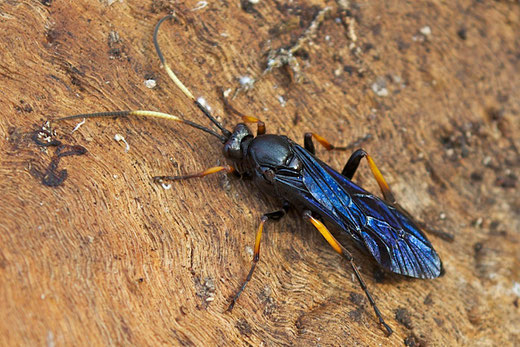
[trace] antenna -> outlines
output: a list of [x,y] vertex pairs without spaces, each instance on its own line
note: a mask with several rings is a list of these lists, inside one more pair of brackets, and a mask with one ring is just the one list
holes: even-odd
[[157,38],[159,29],[162,23],[166,20],[172,18],[176,18],[172,15],[167,15],[160,20],[156,25],[154,30],[153,39],[154,45],[158,56],[162,64],[168,75],[179,89],[190,99],[194,102],[194,103],[204,114],[208,118],[219,128],[224,136],[228,138],[233,134],[223,127],[221,123],[216,120],[211,114],[207,108],[203,105],[195,98],[191,92],[179,79],[176,75],[171,69],[165,59],[159,46]]

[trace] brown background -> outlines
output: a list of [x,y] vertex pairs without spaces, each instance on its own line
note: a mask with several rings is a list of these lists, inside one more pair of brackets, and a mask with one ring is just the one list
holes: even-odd
[[[290,2],[265,0],[255,5],[225,0],[195,11],[197,0],[181,5],[166,1],[78,1],[3,1],[0,7],[1,150],[0,261],[0,345],[85,345],[89,344],[144,345],[288,345],[511,345],[520,343],[520,263],[519,254],[520,204],[518,192],[520,129],[520,7],[518,1],[371,1],[352,3],[350,16],[356,19],[358,56],[353,55],[338,3],[331,1]],[[396,332],[388,340],[381,331],[371,309],[345,263],[313,229],[292,212],[283,221],[268,225],[256,274],[231,315],[223,310],[248,271],[254,235],[261,214],[280,206],[245,183],[223,175],[174,184],[169,191],[151,182],[152,175],[188,173],[222,163],[221,148],[211,137],[178,124],[152,120],[90,120],[71,135],[75,120],[57,126],[59,140],[87,147],[87,155],[63,158],[59,169],[67,169],[70,177],[58,188],[45,187],[33,173],[48,166],[55,149],[42,150],[29,137],[46,119],[77,113],[137,108],[181,113],[190,119],[208,124],[162,72],[151,41],[154,24],[171,10],[179,11],[180,23],[165,22],[159,38],[172,67],[196,95],[202,95],[229,128],[238,118],[224,113],[216,87],[237,89],[239,76],[258,76],[265,66],[269,39],[274,49],[294,43],[324,6],[332,9],[314,39],[297,58],[303,70],[303,82],[296,84],[284,68],[267,75],[248,94],[240,93],[232,105],[267,122],[268,131],[286,134],[300,142],[304,132],[313,130],[340,145],[371,135],[362,145],[373,155],[402,204],[421,220],[456,237],[451,244],[434,235],[429,236],[444,261],[447,275],[437,280],[410,280],[391,275],[375,276],[376,264],[367,256],[355,251],[356,260],[384,316]],[[349,154],[328,152],[320,148],[317,155],[340,170]],[[354,180],[376,193],[378,189],[364,163]],[[389,96],[377,96],[371,88],[374,83],[386,84]],[[131,144],[129,153],[113,138],[118,132]],[[144,84],[146,78],[156,78],[158,86],[149,90]],[[344,245],[352,246],[346,237],[339,236]],[[429,25],[431,36],[420,32]]]

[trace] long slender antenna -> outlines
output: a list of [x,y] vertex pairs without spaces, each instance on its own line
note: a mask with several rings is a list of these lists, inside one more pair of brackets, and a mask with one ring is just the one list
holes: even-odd
[[51,121],[54,122],[74,119],[83,118],[92,118],[115,117],[142,116],[145,117],[161,118],[182,123],[203,131],[216,137],[223,143],[227,142],[227,137],[217,133],[212,130],[205,127],[196,123],[180,118],[174,115],[169,114],[160,112],[143,110],[136,110],[132,111],[122,111],[102,112],[86,114],[80,114],[59,118]]
[[176,75],[171,69],[165,59],[159,46],[157,38],[159,29],[161,24],[166,20],[175,17],[172,15],[167,15],[160,20],[156,25],[154,30],[153,39],[154,45],[158,56],[164,68],[168,75],[179,89],[190,99],[191,99],[198,108],[203,112],[205,116],[213,122],[220,130],[225,137],[228,138],[233,134],[222,126],[223,125],[214,118],[206,107],[199,102],[193,95],[189,89],[182,83]]

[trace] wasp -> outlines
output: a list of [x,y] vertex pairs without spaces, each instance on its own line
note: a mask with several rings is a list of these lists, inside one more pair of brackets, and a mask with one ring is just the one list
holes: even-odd
[[[396,274],[415,278],[430,279],[439,277],[443,272],[441,260],[419,225],[396,201],[391,190],[371,156],[361,148],[353,152],[340,174],[315,156],[314,139],[328,150],[347,148],[336,147],[316,133],[305,133],[303,147],[286,136],[266,133],[265,124],[256,117],[241,115],[242,119],[231,131],[225,128],[179,79],[165,60],[158,43],[158,31],[163,22],[175,16],[169,15],[160,20],[154,28],[153,40],[158,57],[164,69],[173,82],[216,127],[218,131],[171,114],[142,110],[105,112],[76,115],[60,118],[53,122],[79,118],[140,116],[160,118],[185,124],[214,136],[223,144],[223,154],[229,165],[212,167],[201,172],[182,176],[158,176],[153,179],[160,183],[206,176],[221,171],[235,174],[244,179],[253,181],[259,189],[278,199],[282,207],[277,211],[266,213],[262,216],[256,233],[252,263],[248,274],[229,304],[228,311],[231,311],[251,278],[260,257],[260,245],[265,223],[271,220],[279,220],[292,208],[300,211],[302,218],[311,224],[323,236],[333,249],[347,260],[373,309],[385,333],[389,336],[393,331],[385,321],[358,270],[350,251],[337,241],[325,224],[345,232],[354,240],[354,244],[372,256],[382,268]],[[383,199],[371,194],[351,181],[363,157],[365,158],[383,194]],[[246,123],[257,123],[256,137]]]

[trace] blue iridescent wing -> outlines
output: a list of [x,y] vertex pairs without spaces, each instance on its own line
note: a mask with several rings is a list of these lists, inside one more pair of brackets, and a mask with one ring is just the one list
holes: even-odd
[[393,272],[407,276],[418,278],[434,278],[440,276],[442,267],[440,259],[429,241],[421,230],[404,213],[364,190],[313,156],[299,145],[293,144],[294,153],[299,157],[303,164],[302,182],[308,193],[304,196],[312,206],[319,206],[320,211],[354,236],[356,240],[361,241],[382,267]]

